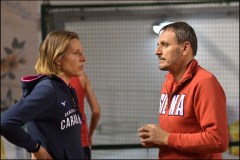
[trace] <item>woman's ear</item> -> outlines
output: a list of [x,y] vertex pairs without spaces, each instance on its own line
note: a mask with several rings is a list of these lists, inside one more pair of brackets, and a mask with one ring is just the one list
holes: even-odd
[[61,59],[62,58],[58,57],[53,61],[59,66],[61,65]]

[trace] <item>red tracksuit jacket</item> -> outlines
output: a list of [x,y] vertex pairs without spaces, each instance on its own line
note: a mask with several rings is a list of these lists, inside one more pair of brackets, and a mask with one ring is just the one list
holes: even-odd
[[188,68],[179,82],[175,84],[173,77],[169,72],[166,76],[166,80],[163,85],[160,95],[159,122],[160,127],[169,132],[168,146],[159,146],[159,159],[222,159],[222,153],[227,149],[228,143],[228,125],[226,111],[226,98],[223,90],[217,79],[210,73],[198,65],[197,60],[193,59]]

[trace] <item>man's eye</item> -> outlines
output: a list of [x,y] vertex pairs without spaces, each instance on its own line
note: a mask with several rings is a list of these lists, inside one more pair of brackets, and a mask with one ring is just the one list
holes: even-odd
[[161,44],[166,47],[169,45],[166,43]]

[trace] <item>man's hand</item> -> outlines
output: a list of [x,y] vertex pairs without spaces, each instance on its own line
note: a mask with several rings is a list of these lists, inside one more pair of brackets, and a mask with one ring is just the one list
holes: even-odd
[[168,141],[169,133],[165,131],[158,126],[154,124],[148,124],[138,129],[138,134],[140,138],[140,140],[143,146],[148,147],[150,147],[158,145],[167,145],[168,143]]

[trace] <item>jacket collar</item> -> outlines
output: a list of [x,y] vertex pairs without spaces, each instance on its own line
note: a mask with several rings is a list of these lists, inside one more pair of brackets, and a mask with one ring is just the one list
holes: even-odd
[[190,63],[188,67],[188,68],[183,75],[183,76],[180,80],[176,85],[174,88],[174,83],[175,83],[173,75],[169,72],[166,76],[167,82],[166,88],[168,93],[172,93],[174,92],[187,81],[193,77],[193,75],[196,71],[198,65],[198,61],[195,59],[193,59]]

